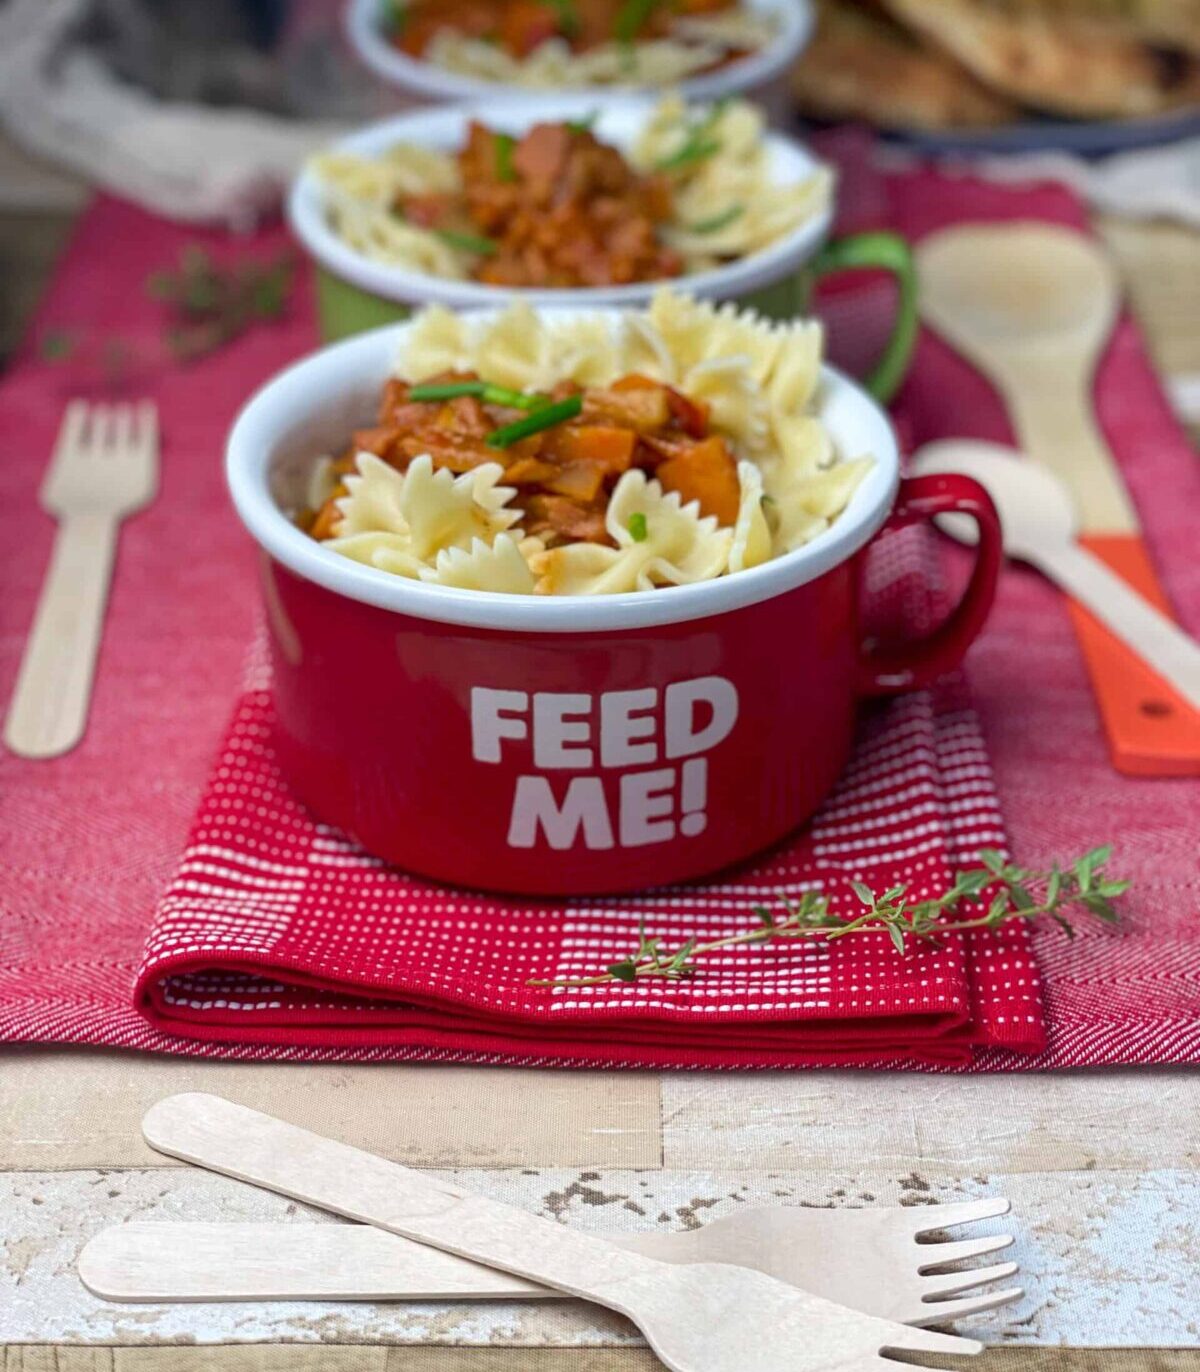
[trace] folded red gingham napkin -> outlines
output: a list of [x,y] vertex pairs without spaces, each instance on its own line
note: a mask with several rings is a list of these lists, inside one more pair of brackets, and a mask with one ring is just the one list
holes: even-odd
[[[844,915],[860,909],[848,882],[856,878],[881,891],[904,881],[920,896],[937,894],[982,846],[1003,846],[1004,836],[983,741],[959,681],[909,696],[873,712],[841,783],[812,825],[769,855],[707,882],[612,898],[538,901],[455,890],[389,868],[310,815],[289,793],[272,758],[270,682],[260,668],[235,713],[181,862],[158,910],[138,980],[139,1005],[156,1027],[213,1041],[390,1048],[398,1056],[449,1056],[531,1064],[730,1067],[899,1062],[960,1065],[980,1046],[1032,1053],[1045,1046],[1038,983],[1024,928],[948,939],[900,958],[882,933],[836,941],[784,941],[733,948],[704,957],[696,979],[538,988],[530,981],[586,978],[629,953],[643,925],[668,948],[743,932],[757,922],[753,908],[820,887]],[[923,630],[931,619],[925,531],[916,528],[887,538],[870,571],[877,618]]]

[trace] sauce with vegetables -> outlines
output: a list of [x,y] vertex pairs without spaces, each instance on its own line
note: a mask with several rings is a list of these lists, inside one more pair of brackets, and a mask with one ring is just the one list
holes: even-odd
[[396,48],[420,58],[439,34],[447,32],[495,44],[514,59],[527,57],[553,38],[567,44],[573,52],[585,52],[609,42],[629,43],[670,37],[677,18],[709,16],[738,10],[737,0],[484,0],[392,0],[385,13],[386,28]]
[[[447,468],[457,475],[489,462],[504,465],[503,484],[518,490],[510,506],[523,511],[522,529],[552,547],[579,541],[612,544],[604,523],[609,497],[620,476],[638,466],[686,503],[697,500],[702,513],[729,527],[737,521],[740,493],[736,459],[725,439],[711,431],[706,406],[672,387],[634,373],[603,387],[580,387],[571,382],[560,383],[548,395],[531,395],[490,385],[473,373],[452,373],[412,384],[393,379],[386,383],[375,426],[355,432],[348,450],[333,464],[338,479],[354,471],[357,452],[369,452],[402,471],[417,456],[429,454],[435,469]],[[336,501],[347,493],[341,484],[320,508],[303,516],[300,523],[318,541],[334,537],[341,517]]]
[[539,123],[519,139],[472,121],[466,144],[458,155],[462,191],[398,196],[392,210],[406,221],[439,234],[449,244],[471,255],[473,279],[495,285],[568,288],[623,284],[678,276],[684,269],[683,257],[660,239],[660,229],[672,216],[672,187],[666,174],[638,174],[616,149],[599,141],[584,124]]

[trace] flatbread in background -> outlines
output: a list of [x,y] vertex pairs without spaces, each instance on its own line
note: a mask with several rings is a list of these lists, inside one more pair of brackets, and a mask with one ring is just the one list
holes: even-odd
[[995,126],[1009,123],[1020,115],[1014,103],[991,91],[951,59],[880,14],[873,13],[851,0],[819,0],[815,33],[793,74],[793,90],[802,112],[816,118],[864,120],[882,127],[936,129]]
[[1011,15],[1040,15],[1053,20],[1063,19],[1078,22],[1110,35],[1185,52],[1200,56],[1200,0],[987,0],[993,9]]
[[889,11],[960,62],[981,81],[1003,96],[1048,112],[1083,118],[1142,117],[1200,104],[1200,61],[1105,31],[1093,21],[1049,17],[1049,5],[1037,10],[1025,3],[1019,13],[1009,5],[980,3],[976,0],[884,0]]

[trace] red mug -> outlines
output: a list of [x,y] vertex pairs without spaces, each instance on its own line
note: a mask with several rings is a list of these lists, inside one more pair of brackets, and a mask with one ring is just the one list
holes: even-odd
[[[326,349],[272,380],[248,403],[230,437],[227,472],[238,513],[261,546],[273,661],[277,752],[284,775],[313,813],[401,868],[458,886],[559,896],[632,890],[698,878],[768,847],[809,818],[832,787],[850,754],[859,699],[917,688],[955,665],[983,625],[993,597],[1002,552],[998,518],[983,488],[967,477],[939,475],[899,481],[896,445],[886,418],[861,390],[829,368],[823,371],[818,407],[839,451],[872,454],[876,464],[836,523],[811,544],[754,568],[708,582],[616,596],[546,597],[487,594],[418,583],[363,566],[321,547],[293,526],[281,510],[316,455],[338,446],[371,408],[406,325],[396,325]],[[878,532],[951,512],[972,515],[980,531],[973,573],[958,607],[931,637],[884,651],[864,644],[859,621],[859,586],[866,549]]]

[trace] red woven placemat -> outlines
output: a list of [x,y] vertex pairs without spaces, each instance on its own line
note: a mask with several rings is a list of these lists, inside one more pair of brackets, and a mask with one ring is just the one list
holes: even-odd
[[[157,397],[167,436],[163,498],[125,529],[88,738],[76,753],[48,765],[2,759],[0,1035],[11,1041],[109,1043],[168,1051],[296,1056],[280,1045],[203,1044],[152,1028],[133,1006],[135,976],[153,910],[177,863],[253,630],[251,555],[225,505],[219,470],[221,437],[246,390],[314,341],[307,286],[289,320],[238,341],[226,352],[183,371],[167,369],[140,379],[135,390]],[[1038,935],[1039,954],[1049,974],[1050,1045],[1039,1059],[995,1050],[976,1060],[991,1067],[1084,1062],[1200,1060],[1197,1021],[1200,940],[1195,939],[1195,793],[1191,782],[1134,782],[1111,774],[1063,611],[1054,594],[1029,574],[1008,573],[995,619],[975,653],[971,677],[1019,858],[1032,864],[1113,837],[1138,888],[1127,903],[1130,931],[1120,938],[1092,934],[1074,945]],[[1124,323],[1102,372],[1101,415],[1128,474],[1169,588],[1193,616],[1200,604],[1185,528],[1192,455],[1166,411],[1133,328]],[[81,383],[69,368],[41,363],[29,349],[0,387],[0,413],[14,492],[1,511],[6,595],[0,605],[0,692],[8,695],[52,532],[31,499],[65,400]],[[86,324],[144,336],[157,324],[138,287],[143,273],[169,260],[181,242],[205,236],[166,226],[124,206],[102,201],[90,211],[42,309],[37,330]],[[939,198],[948,216],[1030,214],[1066,219],[1079,214],[1069,196],[1051,189],[1031,195],[966,182],[936,183],[903,177],[869,182],[875,220],[904,219]],[[963,390],[947,391],[945,360],[929,342],[900,412],[913,438],[958,430],[993,435],[1004,422],[982,383],[968,373]],[[354,1058],[389,1056],[395,1051],[335,1045],[337,1034],[326,1029],[327,1051]],[[266,251],[279,237],[266,233],[249,246]],[[977,399],[966,413],[957,401],[972,393]]]

